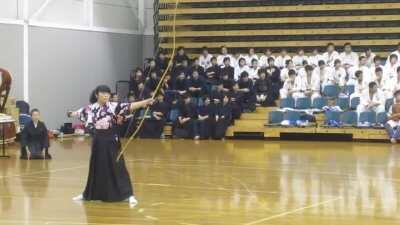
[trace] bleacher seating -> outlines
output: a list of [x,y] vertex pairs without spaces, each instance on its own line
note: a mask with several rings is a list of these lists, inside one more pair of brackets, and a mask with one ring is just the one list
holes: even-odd
[[[322,48],[330,41],[341,47],[345,42],[351,42],[355,50],[361,52],[367,46],[372,48],[374,52],[387,54],[399,41],[400,26],[400,2],[393,0],[358,0],[354,1],[346,0],[332,0],[328,1],[312,0],[295,1],[291,0],[246,0],[240,1],[236,0],[180,0],[176,19],[176,45],[186,47],[189,53],[200,53],[202,46],[208,46],[212,53],[218,53],[221,45],[226,45],[235,52],[245,53],[249,47],[255,47],[257,52],[261,52],[265,48],[271,48],[275,51],[285,48],[294,53],[300,47],[309,52],[316,47]],[[157,42],[161,48],[172,49],[172,31],[175,0],[159,0],[157,28],[158,32]]]

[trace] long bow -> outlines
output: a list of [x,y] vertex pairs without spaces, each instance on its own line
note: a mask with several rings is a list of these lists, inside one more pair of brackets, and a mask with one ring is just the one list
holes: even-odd
[[[152,98],[154,100],[157,94],[160,90],[164,82],[166,76],[171,68],[172,68],[175,54],[176,46],[176,19],[177,11],[179,3],[180,0],[176,0],[173,18],[173,26],[172,30],[173,34],[173,45],[171,57],[169,61],[168,65],[164,72],[153,93]],[[143,117],[140,121],[138,126],[136,129],[124,145],[117,158],[117,163],[119,160],[123,155],[126,151],[128,147],[138,133],[142,127],[144,123],[146,116],[150,109],[150,106],[147,106]]]

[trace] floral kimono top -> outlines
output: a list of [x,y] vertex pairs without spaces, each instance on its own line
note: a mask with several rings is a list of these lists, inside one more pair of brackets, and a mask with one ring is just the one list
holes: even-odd
[[101,130],[105,130],[113,128],[117,123],[117,116],[123,116],[129,112],[130,104],[128,103],[120,103],[108,102],[104,105],[100,105],[99,103],[95,103],[87,106],[76,111],[79,119],[87,126],[93,125],[95,129]]

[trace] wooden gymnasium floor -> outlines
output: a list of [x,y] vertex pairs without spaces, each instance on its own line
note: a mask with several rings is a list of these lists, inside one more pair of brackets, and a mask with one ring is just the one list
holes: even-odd
[[204,141],[200,142],[173,140],[157,141],[139,140],[135,141],[126,157],[128,168],[133,178],[139,205],[130,210],[127,203],[75,203],[70,199],[81,192],[84,186],[88,168],[89,142],[84,139],[72,139],[53,143],[52,152],[54,157],[54,161],[18,161],[15,151],[11,151],[12,158],[8,160],[0,159],[0,224],[65,225],[95,224],[186,225],[256,225],[260,224],[283,225],[369,225],[376,224],[383,225],[400,223],[400,146],[376,143],[290,142],[237,141],[214,142]]

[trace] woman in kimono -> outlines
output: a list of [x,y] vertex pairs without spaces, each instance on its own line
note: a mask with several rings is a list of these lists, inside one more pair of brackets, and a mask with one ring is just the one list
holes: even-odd
[[131,103],[110,103],[110,97],[111,91],[108,86],[102,85],[96,88],[91,99],[92,100],[96,99],[96,102],[88,106],[67,114],[71,117],[79,117],[88,127],[92,127],[92,132],[93,136],[92,143],[92,147],[88,177],[86,187],[83,193],[73,198],[74,202],[83,200],[88,201],[98,200],[108,202],[128,201],[132,205],[136,205],[137,201],[134,196],[130,179],[123,157],[117,162],[117,158],[120,151],[120,141],[117,132],[117,118],[128,111],[133,111],[140,108],[143,108],[153,103],[153,99],[147,99],[142,101]]
[[[28,159],[27,150],[29,151],[30,155],[30,159],[52,159],[51,155],[48,153],[49,143],[48,132],[46,127],[44,123],[40,121],[40,113],[38,109],[32,109],[31,114],[32,121],[26,124],[22,132],[21,145],[22,152],[21,153],[21,159]],[[44,156],[42,155],[44,151]]]

